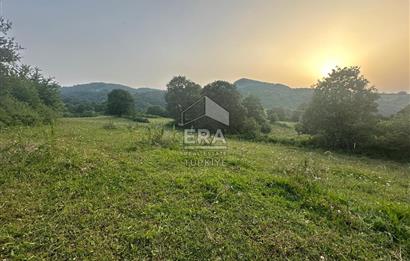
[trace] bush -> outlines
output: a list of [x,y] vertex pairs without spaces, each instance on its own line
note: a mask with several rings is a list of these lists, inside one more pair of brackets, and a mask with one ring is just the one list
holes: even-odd
[[163,107],[156,105],[154,106],[152,106],[148,107],[147,111],[146,112],[147,114],[159,116],[163,117],[167,116],[167,113]]
[[382,121],[377,125],[377,133],[372,148],[376,152],[381,152],[391,157],[398,158],[405,158],[410,159],[410,114],[398,113],[397,115],[388,120]]
[[8,96],[0,97],[0,120],[3,124],[1,125],[33,125],[37,123],[41,123],[43,120],[41,116],[27,104],[19,101],[13,97]]
[[133,119],[133,121],[143,123],[149,123],[149,120],[146,118],[139,116],[134,116]]
[[267,117],[270,122],[273,123],[279,120],[279,117],[276,111],[272,109],[270,110],[268,110],[267,113]]
[[241,137],[243,137],[247,139],[255,139],[258,135],[259,126],[254,118],[246,118],[243,124],[242,128]]
[[120,89],[115,89],[110,92],[107,97],[107,112],[109,115],[113,115],[121,117],[121,116],[128,115],[132,115],[135,110],[135,108],[134,99],[130,93],[124,90]]
[[263,123],[265,124],[262,124],[261,128],[261,132],[265,134],[266,134],[270,133],[272,128],[271,127],[268,123]]
[[8,32],[11,27],[11,23],[7,22],[3,17],[0,17],[0,111],[0,118],[1,126],[18,125],[31,125],[53,121],[58,115],[58,113],[63,108],[59,93],[59,86],[51,79],[43,77],[38,69],[34,69],[26,65],[20,65],[19,45],[14,40],[14,38],[8,36]]

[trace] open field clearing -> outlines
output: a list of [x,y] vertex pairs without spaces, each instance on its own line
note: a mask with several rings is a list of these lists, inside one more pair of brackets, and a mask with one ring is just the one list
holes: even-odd
[[[180,132],[168,128],[158,137],[157,132],[170,120],[166,119],[151,119],[149,124],[107,117],[59,119],[54,126],[14,127],[0,131],[0,257],[6,259],[18,258],[101,259],[264,259],[268,258],[328,260],[341,259],[384,259],[403,260],[410,259],[410,164],[370,159],[271,143],[259,143],[229,138],[226,153],[218,156],[224,163],[211,166],[186,166],[188,162],[199,162],[204,156],[185,152],[180,144],[182,137]],[[294,134],[292,129],[275,126],[271,134],[280,133],[280,139],[285,139],[287,130]]]

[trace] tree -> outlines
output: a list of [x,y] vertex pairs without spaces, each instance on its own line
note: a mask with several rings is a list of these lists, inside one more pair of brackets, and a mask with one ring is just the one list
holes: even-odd
[[270,124],[267,122],[263,122],[260,128],[260,129],[262,133],[266,134],[270,133],[272,129]]
[[8,33],[11,28],[11,23],[8,21],[3,18],[5,17],[0,17],[0,70],[3,71],[8,69],[7,66],[20,60],[20,57],[19,52],[21,49],[17,42],[15,42],[13,38],[8,37]]
[[244,127],[244,122],[246,118],[246,111],[245,107],[241,104],[241,94],[237,91],[236,86],[228,82],[222,81],[215,81],[205,86],[202,91],[201,94],[208,97],[221,106],[229,112],[229,131],[233,133],[240,133]]
[[200,98],[201,90],[201,86],[197,84],[183,76],[175,76],[167,85],[167,92],[165,98],[167,105],[167,110],[170,116],[178,122],[180,121],[180,115],[182,110],[183,110]]
[[19,64],[20,56],[19,52],[21,48],[13,38],[8,36],[8,33],[11,28],[11,23],[0,16],[0,111],[0,126],[21,124],[28,125],[44,122],[45,123],[50,122],[57,117],[63,107],[59,93],[60,86],[51,78],[46,78],[42,76],[39,69],[34,69],[29,66]]
[[328,76],[317,82],[313,97],[302,118],[302,131],[320,138],[324,145],[336,148],[341,148],[350,150],[354,149],[358,146],[364,146],[372,136],[376,122],[377,103],[378,95],[375,88],[369,85],[369,81],[361,75],[359,67],[349,67],[341,68],[337,67]]
[[304,103],[300,105],[299,104],[298,108],[291,113],[290,121],[294,122],[298,122],[300,121],[303,114],[306,109],[307,105],[307,104]]
[[410,104],[403,109],[395,115],[389,119],[379,122],[377,126],[377,130],[375,146],[377,150],[382,151],[388,154],[393,157],[397,158],[401,158],[410,159]]
[[166,112],[164,108],[158,105],[156,105],[148,107],[146,113],[148,114],[160,116],[165,117],[167,113]]
[[267,117],[271,124],[272,123],[273,123],[279,120],[279,118],[275,110],[271,109],[267,111]]
[[130,93],[124,90],[119,89],[115,89],[108,94],[107,105],[107,113],[111,115],[121,116],[125,115],[129,115],[133,113],[134,111],[134,100]]
[[247,114],[246,112],[247,117],[254,118],[257,123],[261,125],[266,123],[266,115],[263,107],[258,97],[251,95],[243,99],[242,103],[245,108],[247,112]]
[[277,120],[280,121],[287,121],[289,119],[287,114],[288,114],[286,110],[281,107],[273,107],[270,111],[271,114],[275,113],[277,117]]

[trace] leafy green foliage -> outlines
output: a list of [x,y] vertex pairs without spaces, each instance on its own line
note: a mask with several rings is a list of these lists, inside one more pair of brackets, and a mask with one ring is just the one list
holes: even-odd
[[107,110],[106,105],[106,103],[100,103],[80,101],[74,100],[68,98],[64,100],[66,110],[64,113],[65,118],[66,117],[92,117],[105,114]]
[[197,84],[183,76],[175,76],[167,85],[167,92],[165,96],[165,99],[167,103],[167,111],[170,117],[176,120],[176,122],[180,122],[180,113],[186,108],[192,104],[200,98],[201,86]]
[[279,121],[279,117],[276,111],[272,109],[271,109],[267,111],[267,119],[268,119],[270,123],[276,123],[274,122]]
[[130,115],[135,111],[134,102],[133,98],[130,93],[124,90],[118,89],[112,91],[108,94],[107,105],[107,113],[110,115],[122,116],[126,115]]
[[266,123],[268,122],[263,122],[265,123],[262,123],[261,128],[260,128],[262,133],[267,134],[271,132],[271,128],[270,124]]
[[[261,125],[266,122],[266,118],[264,110],[260,103],[259,99],[254,97],[249,97],[242,101],[242,97],[234,85],[224,81],[216,81],[206,85],[203,89],[198,85],[188,80],[185,77],[179,76],[173,78],[168,85],[168,91],[166,95],[168,113],[178,122],[180,121],[180,113],[198,100],[202,96],[207,96],[229,112],[229,126],[224,125],[206,117],[202,118],[191,123],[193,128],[204,128],[212,130],[217,129],[223,129],[228,132],[233,133],[244,133],[250,132],[253,137],[260,129]],[[192,107],[192,110],[184,117],[195,119],[197,114],[200,114],[204,104],[198,103],[196,107]],[[267,132],[267,126],[263,129]]]
[[163,107],[156,105],[154,106],[152,106],[148,107],[146,113],[152,115],[160,116],[164,117],[167,116],[167,113]]
[[108,94],[113,90],[120,89],[127,91],[133,96],[136,110],[141,112],[145,112],[149,106],[158,106],[165,107],[165,91],[151,88],[133,88],[125,85],[108,83],[98,82],[92,82],[94,83],[81,84],[68,87],[61,87],[61,96],[67,107],[71,104],[77,105],[80,104],[91,105],[95,104],[95,112],[99,114],[99,109],[96,107],[102,106],[106,103]]
[[15,42],[13,38],[7,36],[8,33],[11,28],[11,23],[4,18],[5,17],[0,17],[0,73],[3,74],[9,70],[11,68],[8,66],[20,60],[20,56],[19,52],[22,48]]
[[261,104],[259,98],[258,98],[254,96],[247,96],[242,102],[242,103],[246,110],[246,113],[247,117],[254,118],[258,124],[264,124],[266,121],[266,115],[264,109]]
[[51,79],[42,76],[39,69],[34,69],[26,65],[19,65],[19,52],[20,48],[13,38],[8,36],[8,32],[11,28],[11,24],[0,17],[0,107],[0,126],[21,125],[33,125],[39,123],[44,123],[53,121],[62,109],[62,105],[59,94],[59,86]]
[[287,121],[289,120],[289,116],[291,112],[290,111],[285,109],[281,107],[273,107],[272,109],[268,110],[268,114],[269,114],[272,120],[272,122],[279,121]]
[[242,131],[244,122],[246,118],[246,111],[245,107],[241,104],[241,94],[237,91],[236,86],[228,82],[222,81],[215,81],[205,86],[202,90],[201,94],[210,98],[229,112],[229,118],[230,120],[229,131],[233,133],[241,133]]
[[410,106],[408,106],[389,119],[381,121],[377,126],[376,140],[374,143],[374,147],[377,151],[386,153],[395,158],[410,159]]
[[302,119],[303,131],[308,134],[315,135],[320,141],[322,145],[334,148],[341,148],[349,150],[353,150],[357,147],[365,147],[369,142],[375,129],[376,119],[375,114],[377,110],[377,106],[376,101],[378,97],[374,87],[368,87],[369,82],[361,75],[359,67],[347,67],[343,68],[337,68],[332,71],[327,78],[318,81],[316,85],[315,92],[311,102],[305,112]]

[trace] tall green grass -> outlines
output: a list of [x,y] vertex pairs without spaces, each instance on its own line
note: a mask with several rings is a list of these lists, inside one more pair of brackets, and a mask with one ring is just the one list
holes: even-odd
[[[140,123],[108,117],[60,119],[54,126],[18,127],[0,130],[0,257],[6,259],[233,259],[311,259],[315,260],[354,259],[370,260],[379,259],[405,260],[410,258],[410,165],[406,164],[309,149],[278,143],[243,141],[229,136],[226,155],[221,155],[226,163],[222,166],[187,167],[184,162],[188,159],[198,160],[211,156],[186,153],[180,144],[182,139],[181,133],[166,126],[169,120],[160,118],[150,119],[150,123]],[[116,128],[105,128],[106,124],[113,124]]]

